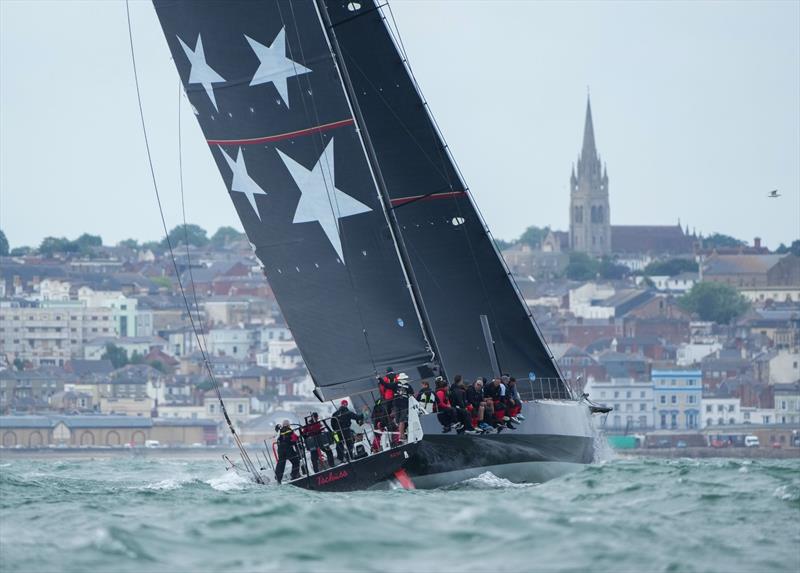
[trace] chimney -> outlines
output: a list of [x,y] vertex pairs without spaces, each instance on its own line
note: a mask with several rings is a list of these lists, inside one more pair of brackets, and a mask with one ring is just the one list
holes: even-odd
[[759,237],[755,237],[754,240],[754,247],[756,250],[760,250],[761,248],[761,238]]

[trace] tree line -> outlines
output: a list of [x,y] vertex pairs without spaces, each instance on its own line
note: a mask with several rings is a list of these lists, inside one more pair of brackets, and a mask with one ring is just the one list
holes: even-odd
[[[150,250],[157,253],[162,253],[167,250],[170,244],[173,248],[183,245],[189,245],[197,247],[211,246],[221,248],[233,242],[246,239],[245,234],[230,226],[220,227],[210,238],[206,230],[195,224],[188,224],[175,226],[165,238],[159,241],[146,241],[141,243],[134,239],[126,239],[118,242],[117,246],[137,250]],[[89,257],[96,256],[103,243],[101,236],[85,233],[73,240],[63,237],[46,236],[38,247],[22,246],[11,248],[4,232],[0,229],[0,256],[22,256],[36,254],[45,257],[52,257],[56,255],[76,255]]]

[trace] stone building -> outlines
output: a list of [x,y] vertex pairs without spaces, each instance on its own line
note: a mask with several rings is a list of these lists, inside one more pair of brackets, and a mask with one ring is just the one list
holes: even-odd
[[67,416],[49,415],[45,416],[0,416],[0,446],[7,448],[34,448],[54,445],[64,447],[106,447],[143,446],[147,440],[157,440],[163,445],[215,444],[217,440],[217,423],[208,419],[186,420],[164,420],[122,415],[81,415]]
[[577,168],[573,166],[570,181],[571,200],[570,205],[570,245],[573,251],[584,252],[594,256],[603,256],[611,253],[611,241],[610,212],[607,171],[601,163],[596,147],[590,101],[587,98],[587,102],[582,149],[577,162]]
[[[587,98],[587,103],[582,147],[577,166],[573,166],[570,181],[570,215],[569,245],[572,250],[598,257],[614,254],[628,257],[647,254],[653,256],[691,254],[697,241],[696,237],[683,229],[679,223],[672,225],[611,225],[610,210],[609,183],[606,166],[602,164],[596,147],[591,106]],[[642,266],[647,263],[642,259]]]

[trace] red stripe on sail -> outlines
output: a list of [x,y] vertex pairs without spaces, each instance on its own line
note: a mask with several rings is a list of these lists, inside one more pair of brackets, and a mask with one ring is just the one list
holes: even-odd
[[230,140],[221,140],[217,139],[211,140],[206,140],[209,145],[248,145],[272,142],[318,133],[354,124],[352,117],[347,119],[295,131],[272,135],[254,138]]
[[456,191],[454,192],[438,193],[427,195],[422,195],[392,199],[390,203],[394,206],[399,206],[414,201],[421,201],[445,198],[455,197],[466,194],[464,191]]

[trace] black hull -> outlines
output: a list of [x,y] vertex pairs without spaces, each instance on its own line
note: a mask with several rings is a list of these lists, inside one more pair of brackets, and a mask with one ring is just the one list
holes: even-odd
[[413,457],[418,449],[419,443],[411,443],[391,450],[376,454],[311,475],[286,483],[291,485],[315,491],[336,492],[342,492],[368,489],[393,478],[396,472],[402,469],[409,459]]
[[490,470],[494,475],[516,482],[541,482],[577,470],[581,466],[592,462],[594,457],[594,438],[583,436],[515,434],[510,430],[500,434],[472,436],[466,435],[425,435],[416,453],[407,464],[405,468],[417,487],[438,487],[473,477]]
[[451,433],[444,433],[434,414],[423,416],[424,437],[416,454],[405,466],[416,487],[424,488],[448,485],[474,477],[488,471],[496,476],[515,482],[539,483],[577,470],[593,461],[595,456],[594,433],[591,426],[589,408],[584,404],[573,401],[536,401],[523,403],[524,421],[513,430],[505,429],[499,434],[472,435]]

